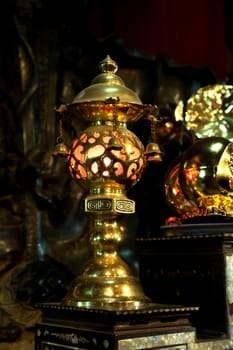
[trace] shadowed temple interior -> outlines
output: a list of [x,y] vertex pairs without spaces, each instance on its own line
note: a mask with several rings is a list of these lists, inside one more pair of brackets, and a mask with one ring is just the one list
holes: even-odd
[[181,0],[135,1],[83,0],[79,1],[11,0],[0,3],[0,280],[0,350],[63,350],[67,349],[104,350],[168,349],[181,350],[214,350],[233,349],[233,83],[233,26],[231,1],[198,0],[189,2]]

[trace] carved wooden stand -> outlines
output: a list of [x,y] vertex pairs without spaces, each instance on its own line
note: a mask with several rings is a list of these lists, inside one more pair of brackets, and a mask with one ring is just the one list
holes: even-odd
[[151,349],[164,349],[187,350],[187,344],[194,344],[195,340],[195,329],[190,325],[189,318],[190,314],[199,308],[152,304],[144,309],[125,311],[116,311],[85,309],[63,306],[56,304],[44,304],[39,306],[42,310],[42,322],[36,325],[35,346],[35,350],[102,350],[120,350]]
[[193,314],[190,320],[196,331],[196,343],[194,349],[216,350],[233,349],[233,331],[232,327],[233,313],[233,232],[233,223],[222,224],[214,223],[212,224],[200,224],[165,227],[161,230],[164,235],[159,238],[150,238],[146,239],[142,238],[138,240],[140,255],[140,277],[145,293],[151,298],[153,302],[164,303],[170,302],[171,303],[186,305],[197,305],[200,309]]

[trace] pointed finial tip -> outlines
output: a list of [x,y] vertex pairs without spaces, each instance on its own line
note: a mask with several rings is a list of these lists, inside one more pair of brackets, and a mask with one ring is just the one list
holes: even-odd
[[105,59],[100,62],[99,67],[100,71],[103,73],[111,73],[115,74],[117,72],[118,68],[118,67],[117,63],[113,60],[111,59],[110,55],[107,55]]

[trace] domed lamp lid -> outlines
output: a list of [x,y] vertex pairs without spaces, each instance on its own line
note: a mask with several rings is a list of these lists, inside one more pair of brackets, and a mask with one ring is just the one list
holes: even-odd
[[108,55],[104,60],[100,62],[99,67],[101,73],[94,78],[89,86],[78,93],[74,98],[73,103],[87,102],[96,101],[106,101],[109,99],[114,99],[118,100],[122,103],[142,104],[141,100],[136,93],[127,87],[124,82],[116,73],[118,70],[118,66],[116,62]]
[[124,123],[137,121],[144,115],[152,114],[158,116],[158,110],[157,106],[148,105],[144,105],[138,95],[132,90],[128,88],[120,77],[116,73],[118,69],[117,63],[108,55],[99,65],[100,73],[92,81],[90,85],[82,90],[76,95],[71,103],[66,105],[62,105],[55,110],[59,113],[68,113],[73,115],[74,117],[86,122],[107,121],[115,121]]

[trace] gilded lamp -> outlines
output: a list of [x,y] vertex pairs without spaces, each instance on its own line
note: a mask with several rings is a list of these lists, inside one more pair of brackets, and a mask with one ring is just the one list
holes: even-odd
[[156,120],[157,112],[156,106],[144,105],[136,94],[126,86],[122,80],[116,73],[118,69],[117,63],[108,56],[100,64],[100,74],[96,76],[88,87],[83,90],[76,96],[71,104],[59,106],[56,111],[63,117],[68,115],[75,126],[82,122],[86,126],[73,141],[67,156],[69,170],[72,177],[86,189],[87,195],[83,203],[83,210],[88,217],[90,230],[90,244],[93,250],[92,258],[88,261],[80,275],[74,281],[64,301],[64,305],[91,308],[110,308],[116,309],[141,307],[148,301],[137,278],[132,273],[130,268],[118,253],[118,248],[127,234],[124,226],[121,222],[120,217],[135,212],[135,202],[127,198],[127,190],[139,181],[143,173],[149,155],[145,152],[143,144],[137,136],[127,128],[127,124],[135,122],[142,117],[149,117]]

